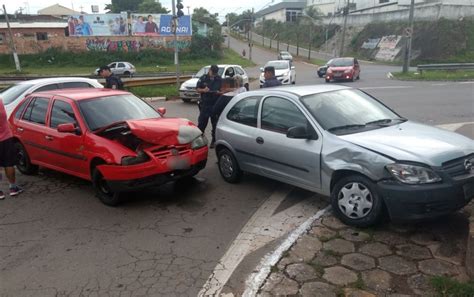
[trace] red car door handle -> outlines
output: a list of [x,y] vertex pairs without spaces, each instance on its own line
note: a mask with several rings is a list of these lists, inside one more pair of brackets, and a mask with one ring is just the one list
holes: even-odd
[[45,135],[45,139],[50,141],[54,139],[54,137],[52,136],[47,135],[46,137]]
[[18,132],[22,132],[25,130],[23,128],[17,127],[16,131],[17,130]]

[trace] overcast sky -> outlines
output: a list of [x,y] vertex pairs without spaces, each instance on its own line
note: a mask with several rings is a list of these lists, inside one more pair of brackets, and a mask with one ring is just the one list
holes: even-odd
[[[111,0],[20,0],[16,1],[12,0],[0,0],[0,4],[5,4],[8,12],[12,13],[21,7],[23,11],[32,14],[36,14],[38,10],[55,4],[57,3],[66,7],[71,8],[77,11],[81,11],[81,7],[87,13],[91,13],[91,5],[99,5],[100,14],[104,12],[104,8],[106,4],[111,3]],[[184,11],[187,15],[187,7],[189,6],[190,11],[197,7],[204,7],[213,13],[219,13],[220,18],[226,14],[232,12],[240,13],[245,10],[254,7],[255,11],[257,11],[266,6],[270,5],[272,1],[270,0],[246,0],[234,1],[212,0],[182,0],[185,7]],[[161,0],[160,2],[171,11],[171,0]],[[274,3],[280,2],[279,0],[275,0]]]

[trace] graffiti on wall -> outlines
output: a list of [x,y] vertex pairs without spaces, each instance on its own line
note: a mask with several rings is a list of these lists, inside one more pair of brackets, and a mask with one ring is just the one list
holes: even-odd
[[189,48],[191,44],[191,40],[180,40],[174,41],[176,40],[155,39],[149,39],[147,43],[147,47],[159,49],[163,49],[167,50],[174,49],[175,45],[175,41],[178,48],[178,50],[183,50]]
[[141,46],[140,42],[135,40],[118,40],[100,39],[86,39],[86,47],[88,51],[94,51],[115,52],[138,52]]
[[369,39],[362,44],[361,48],[364,49],[375,49],[379,43],[380,42],[380,38],[375,38],[373,39]]

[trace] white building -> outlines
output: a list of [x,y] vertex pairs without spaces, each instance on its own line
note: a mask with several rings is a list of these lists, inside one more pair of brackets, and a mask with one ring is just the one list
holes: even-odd
[[284,22],[292,22],[296,21],[298,16],[302,14],[303,11],[307,4],[307,0],[286,0],[270,6],[257,12],[256,13],[257,17],[257,21],[268,20],[273,19],[277,21]]
[[[411,4],[411,0],[311,0],[307,0],[307,6],[313,6],[321,11],[322,15],[329,16],[341,13],[343,8],[347,3],[349,1],[349,10],[353,13],[370,13],[379,12],[394,11],[407,8]],[[454,5],[459,5],[474,6],[474,0],[415,0],[415,5],[431,4]]]

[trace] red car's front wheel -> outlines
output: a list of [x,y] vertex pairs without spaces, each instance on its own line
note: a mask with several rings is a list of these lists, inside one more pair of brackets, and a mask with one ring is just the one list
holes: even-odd
[[106,205],[111,206],[116,206],[120,203],[121,199],[121,193],[117,192],[113,192],[110,188],[107,182],[103,177],[99,170],[96,168],[94,168],[92,174],[92,181],[96,194],[100,201]]

